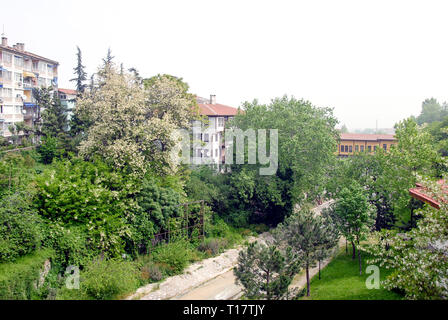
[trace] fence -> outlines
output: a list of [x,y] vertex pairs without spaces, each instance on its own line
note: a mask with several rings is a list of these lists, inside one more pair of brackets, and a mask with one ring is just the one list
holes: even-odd
[[[150,240],[150,244],[147,250],[149,254],[152,248],[165,243],[170,243],[173,239],[177,239],[181,237],[189,239],[200,239],[204,238],[205,234],[205,223],[204,214],[205,200],[198,200],[200,201],[195,201],[177,205],[176,207],[183,207],[183,214],[181,214],[181,220],[180,222],[181,226],[177,228],[172,228],[170,223],[168,223],[168,230],[155,234]],[[200,209],[198,213],[192,214],[190,209],[192,205],[197,205],[195,204],[200,204]]]

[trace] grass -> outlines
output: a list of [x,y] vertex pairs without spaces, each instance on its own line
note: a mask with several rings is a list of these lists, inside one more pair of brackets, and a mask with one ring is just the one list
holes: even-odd
[[[317,275],[312,278],[310,286],[311,288],[311,297],[303,297],[300,299],[309,300],[400,300],[404,298],[400,294],[387,290],[381,285],[379,289],[367,289],[366,284],[366,280],[371,274],[365,274],[366,267],[368,266],[366,262],[369,256],[363,252],[363,275],[359,276],[359,269],[358,260],[352,260],[351,254],[346,254],[345,249],[341,249],[341,251],[321,272],[322,278],[320,281]],[[380,281],[382,282],[390,274],[390,270],[380,268]]]

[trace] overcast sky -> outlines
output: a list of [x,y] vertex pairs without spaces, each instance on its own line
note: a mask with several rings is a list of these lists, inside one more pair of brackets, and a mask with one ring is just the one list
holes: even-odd
[[60,87],[73,88],[72,79],[76,46],[80,46],[88,73],[95,72],[109,46],[117,62],[123,62],[126,67],[136,67],[144,77],[164,72],[181,77],[189,84],[192,92],[204,97],[216,93],[218,102],[237,107],[244,101],[269,102],[272,98],[286,94],[309,100],[317,106],[333,107],[341,124],[346,124],[349,129],[371,127],[391,127],[399,120],[420,112],[421,103],[425,98],[434,97],[441,101],[448,100],[448,1],[360,1],[259,1],[212,1],[134,1],[90,0],[62,1],[22,0],[1,2],[0,28],[3,23],[9,43],[24,42],[26,50],[55,60],[60,63],[59,73]]

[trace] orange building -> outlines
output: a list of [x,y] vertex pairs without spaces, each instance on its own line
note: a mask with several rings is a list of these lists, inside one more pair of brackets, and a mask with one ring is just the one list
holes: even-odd
[[394,135],[386,134],[363,134],[341,133],[340,137],[340,141],[338,147],[338,155],[342,157],[346,157],[354,154],[360,152],[366,152],[371,153],[375,152],[377,148],[381,148],[386,151],[390,150],[391,146],[397,144],[397,140],[396,140]]

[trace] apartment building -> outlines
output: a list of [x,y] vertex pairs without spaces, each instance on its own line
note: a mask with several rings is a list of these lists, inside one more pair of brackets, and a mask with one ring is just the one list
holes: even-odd
[[64,106],[67,110],[67,120],[70,121],[70,120],[73,115],[74,109],[76,105],[77,90],[59,88],[57,91],[59,99],[60,99],[62,106]]
[[[206,118],[206,123],[202,125],[202,130],[195,138],[196,141],[202,141],[201,145],[195,148],[193,156],[199,162],[205,164],[214,164],[219,165],[225,163],[225,151],[224,134],[226,122],[232,119],[237,114],[239,110],[235,108],[217,103],[215,95],[211,95],[209,99],[197,97],[197,100],[200,114]],[[195,125],[200,125],[197,121]]]
[[0,135],[7,137],[11,135],[7,127],[18,122],[25,122],[28,126],[33,126],[40,116],[40,112],[32,93],[32,88],[47,87],[57,88],[58,82],[58,67],[59,63],[51,59],[45,58],[25,50],[25,45],[22,43],[18,43],[12,46],[8,46],[8,40],[4,35],[1,39],[0,52]]
[[393,145],[397,144],[397,140],[396,140],[394,135],[388,134],[361,134],[345,133],[341,133],[337,152],[340,157],[346,157],[354,154],[360,152],[366,152],[370,153],[374,152],[379,148],[381,148],[388,152]]

